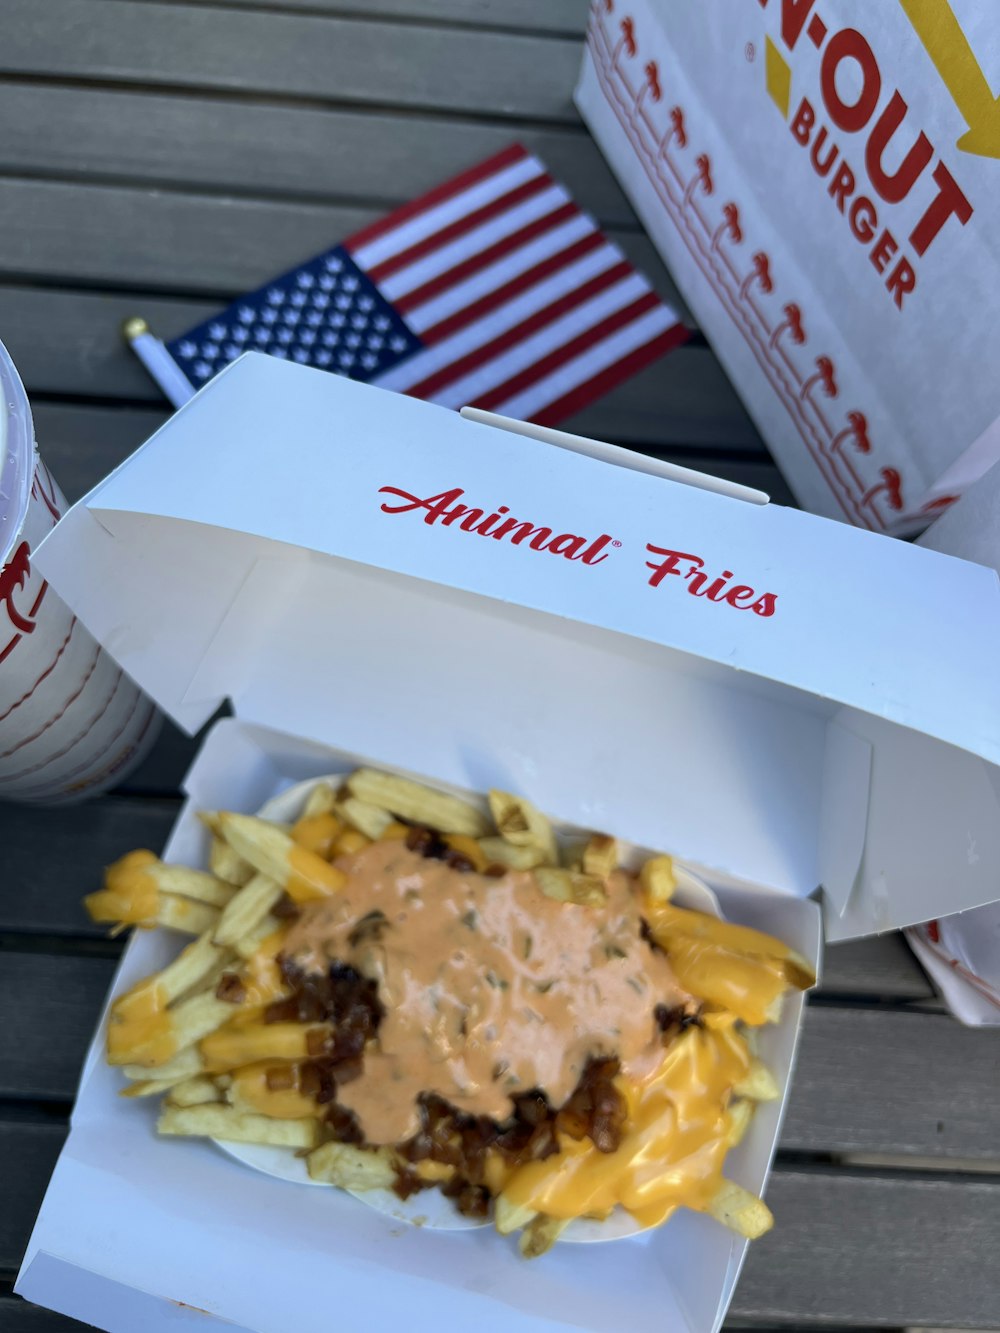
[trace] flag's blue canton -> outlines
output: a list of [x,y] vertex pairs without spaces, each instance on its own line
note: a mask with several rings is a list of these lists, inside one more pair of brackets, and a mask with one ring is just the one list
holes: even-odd
[[220,314],[167,345],[168,349],[197,389],[244,351],[255,350],[367,382],[418,351],[423,345],[343,248],[337,247],[234,303]]

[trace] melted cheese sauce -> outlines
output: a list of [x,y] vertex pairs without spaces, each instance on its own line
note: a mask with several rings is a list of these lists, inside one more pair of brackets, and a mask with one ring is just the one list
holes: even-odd
[[[392,1144],[411,1136],[418,1127],[416,1103],[420,1092],[436,1092],[463,1111],[502,1120],[511,1113],[511,1095],[540,1086],[555,1106],[568,1099],[590,1057],[617,1054],[627,1074],[642,1076],[657,1064],[662,1049],[652,1012],[658,1003],[672,1008],[689,1000],[665,956],[651,951],[640,937],[640,901],[623,873],[610,877],[607,906],[596,908],[551,901],[541,894],[529,872],[511,872],[498,879],[456,870],[387,840],[336,862],[347,878],[341,894],[306,905],[285,939],[283,952],[306,971],[324,972],[332,960],[347,963],[377,982],[385,1010],[376,1045],[366,1050],[363,1075],[338,1090],[338,1102],[355,1112],[369,1142]],[[382,914],[379,929],[358,934],[354,928],[374,911]]]
[[565,1219],[586,1215],[604,1217],[619,1203],[641,1223],[653,1226],[663,1221],[680,1205],[704,1210],[717,1191],[728,1146],[729,1117],[727,1107],[731,1089],[746,1073],[751,1062],[747,1044],[729,1022],[716,1027],[690,1028],[670,1045],[657,1069],[640,1081],[619,1078],[618,1085],[628,1101],[629,1115],[621,1144],[613,1154],[599,1153],[588,1138],[578,1142],[563,1136],[560,1152],[544,1161],[517,1168],[506,1180],[503,1193],[513,1203]]
[[164,994],[155,977],[140,982],[115,1001],[110,1012],[107,1041],[108,1061],[113,1064],[140,1063],[153,1067],[164,1064],[177,1053],[177,1042],[172,1030]]
[[[680,983],[696,995],[754,1027],[777,1018],[780,998],[800,966],[792,961],[792,951],[780,941],[760,932],[672,905],[647,903],[645,914],[652,936],[668,954]],[[816,977],[809,975],[799,979],[804,986],[812,985]]]
[[158,859],[150,850],[137,850],[126,855],[107,869],[105,875],[105,888],[86,896],[85,903],[94,920],[119,922],[123,924],[152,925],[158,909],[158,887],[155,879],[149,872],[149,867],[156,864]]

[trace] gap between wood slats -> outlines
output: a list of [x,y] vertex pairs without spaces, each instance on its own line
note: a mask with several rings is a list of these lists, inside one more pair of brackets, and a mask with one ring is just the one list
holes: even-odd
[[[339,17],[434,27],[467,28],[480,32],[582,39],[586,30],[589,5],[587,0],[501,0],[355,0],[354,4],[339,0],[160,0],[167,4],[268,12],[280,14],[294,13],[316,17]],[[119,0],[130,4],[137,0]]]
[[6,0],[0,71],[67,76],[93,82],[224,88],[311,98],[335,95],[339,101],[458,111],[539,122],[570,123],[578,119],[570,97],[584,50],[579,39],[478,31],[471,29],[420,25],[159,3],[128,4],[118,0],[91,0],[83,7],[75,0]]

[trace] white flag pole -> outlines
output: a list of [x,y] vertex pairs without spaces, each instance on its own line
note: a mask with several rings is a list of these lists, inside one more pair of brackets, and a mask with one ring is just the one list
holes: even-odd
[[145,320],[140,317],[134,317],[125,321],[122,330],[124,336],[151,376],[174,406],[179,408],[192,398],[196,391],[162,342],[151,333]]

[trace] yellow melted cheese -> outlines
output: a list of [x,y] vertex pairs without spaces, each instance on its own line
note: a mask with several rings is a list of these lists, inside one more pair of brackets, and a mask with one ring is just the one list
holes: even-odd
[[177,1053],[177,1043],[173,1034],[162,989],[154,977],[140,982],[115,1001],[110,1014],[107,1041],[108,1061],[113,1064],[139,1063],[153,1067],[164,1064]]
[[106,869],[103,889],[83,898],[86,908],[94,921],[113,921],[125,924],[152,925],[158,909],[158,887],[155,879],[149,872],[149,867],[157,863],[157,857],[149,850],[135,850]]
[[727,1108],[731,1089],[749,1070],[750,1056],[745,1040],[731,1026],[691,1028],[671,1044],[658,1068],[643,1082],[617,1081],[630,1109],[620,1147],[613,1153],[600,1153],[589,1139],[575,1141],[563,1136],[561,1152],[543,1161],[517,1168],[505,1183],[504,1194],[509,1201],[560,1218],[605,1216],[619,1203],[644,1225],[655,1225],[665,1220],[679,1205],[704,1210],[718,1189],[728,1142],[729,1119]]

